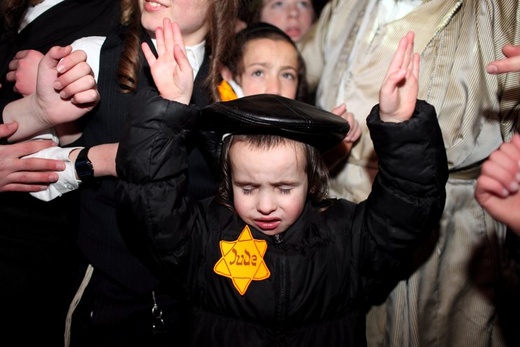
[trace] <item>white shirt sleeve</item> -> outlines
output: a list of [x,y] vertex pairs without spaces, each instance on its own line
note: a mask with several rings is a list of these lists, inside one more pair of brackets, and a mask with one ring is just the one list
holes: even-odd
[[28,156],[23,157],[23,159],[30,158],[41,158],[61,160],[65,163],[66,167],[64,171],[58,172],[59,178],[57,182],[50,184],[46,190],[37,192],[31,192],[30,194],[34,197],[44,201],[49,201],[70,191],[78,189],[80,181],[76,179],[76,173],[74,165],[69,159],[69,155],[71,151],[83,147],[69,147],[65,148],[57,147],[50,147]]

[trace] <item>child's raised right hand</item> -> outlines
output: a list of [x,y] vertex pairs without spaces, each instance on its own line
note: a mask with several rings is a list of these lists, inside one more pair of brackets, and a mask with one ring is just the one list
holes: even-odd
[[142,44],[143,53],[151,69],[152,76],[160,95],[164,98],[182,103],[189,104],[193,89],[193,71],[186,56],[184,43],[180,29],[177,23],[172,23],[167,17],[163,21],[163,27],[158,27],[155,32],[156,35],[158,56],[157,59],[146,42]]
[[402,122],[410,119],[413,114],[415,108],[418,92],[419,65],[420,61],[419,54],[413,52],[414,42],[414,32],[408,32],[400,41],[397,49],[391,62],[379,93],[379,99],[380,119],[385,122]]

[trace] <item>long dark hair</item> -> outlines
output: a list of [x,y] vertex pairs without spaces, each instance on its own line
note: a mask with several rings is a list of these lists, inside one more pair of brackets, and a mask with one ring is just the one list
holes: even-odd
[[[206,0],[210,2],[207,14],[207,20],[209,24],[209,29],[206,41],[206,48],[211,55],[210,72],[205,83],[212,100],[219,101],[218,85],[220,81],[220,62],[225,60],[232,44],[232,38],[235,34],[234,25],[238,15],[238,0]],[[138,82],[138,72],[141,66],[143,57],[140,50],[140,37],[142,30],[140,18],[141,17],[137,0],[122,0],[122,14],[121,23],[129,28],[125,37],[124,50],[119,62],[118,75],[118,80],[122,91],[126,93],[131,93],[136,91]]]

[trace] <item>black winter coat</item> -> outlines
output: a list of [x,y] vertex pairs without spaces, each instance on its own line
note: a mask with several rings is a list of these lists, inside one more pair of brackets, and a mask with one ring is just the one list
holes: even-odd
[[[372,111],[368,123],[379,159],[380,170],[368,199],[360,204],[333,199],[327,209],[320,213],[309,201],[298,221],[279,237],[270,237],[251,227],[243,233],[245,224],[235,213],[211,199],[192,204],[185,196],[187,164],[183,139],[186,127],[194,123],[198,113],[196,109],[162,99],[149,93],[134,112],[119,148],[117,167],[121,180],[116,193],[123,209],[130,209],[146,231],[142,236],[150,255],[148,264],[164,276],[183,281],[191,295],[193,310],[192,346],[365,346],[365,311],[368,306],[384,297],[402,276],[411,252],[437,223],[444,206],[447,175],[447,162],[442,138],[433,106],[418,100],[416,113],[410,121],[401,123],[384,123],[379,120],[377,105]],[[251,272],[235,273],[237,261],[252,268]]]

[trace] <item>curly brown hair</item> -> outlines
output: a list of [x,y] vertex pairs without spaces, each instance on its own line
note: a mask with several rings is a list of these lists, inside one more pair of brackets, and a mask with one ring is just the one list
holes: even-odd
[[314,147],[308,144],[277,135],[267,134],[234,134],[226,137],[223,141],[221,153],[221,182],[218,189],[217,201],[232,210],[234,210],[233,203],[232,174],[230,155],[230,151],[233,145],[239,142],[244,142],[253,148],[268,149],[285,144],[293,144],[303,150],[306,161],[306,170],[308,182],[308,197],[313,203],[318,204],[328,199],[329,177],[329,172],[325,164],[319,151]]
[[[220,73],[221,61],[225,60],[230,51],[230,46],[235,33],[234,24],[238,15],[238,0],[206,0],[210,2],[207,15],[207,20],[210,28],[206,39],[206,48],[211,56],[210,71],[205,82],[206,87],[213,101],[219,101],[219,95],[217,87],[220,82]],[[122,0],[122,14],[121,23],[129,28],[125,38],[124,49],[119,62],[118,75],[118,79],[122,92],[131,93],[136,91],[138,82],[138,72],[141,66],[143,58],[140,49],[140,36],[143,31],[140,22],[140,12],[138,4],[136,0]]]

